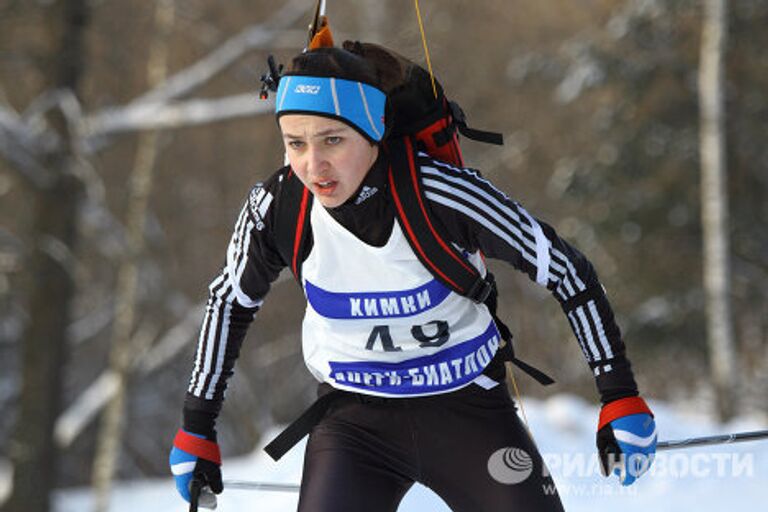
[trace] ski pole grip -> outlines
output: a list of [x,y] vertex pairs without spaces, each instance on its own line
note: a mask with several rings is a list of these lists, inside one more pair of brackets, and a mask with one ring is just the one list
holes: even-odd
[[202,488],[202,484],[199,479],[193,478],[190,484],[190,503],[189,512],[198,512],[199,499],[201,492]]

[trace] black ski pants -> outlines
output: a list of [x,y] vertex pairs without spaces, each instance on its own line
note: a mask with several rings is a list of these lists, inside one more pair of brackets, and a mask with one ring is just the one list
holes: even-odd
[[557,512],[563,509],[553,481],[544,467],[541,456],[518,417],[515,406],[503,384],[487,390],[472,384],[457,391],[431,397],[383,399],[351,393],[332,405],[322,420],[312,430],[307,444],[298,510],[302,512],[395,512],[404,495],[414,482],[420,482],[440,496],[454,512]]

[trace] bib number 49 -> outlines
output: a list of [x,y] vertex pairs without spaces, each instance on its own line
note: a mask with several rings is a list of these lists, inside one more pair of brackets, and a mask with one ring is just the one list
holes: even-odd
[[[450,335],[448,322],[440,320],[435,320],[422,325],[416,325],[411,327],[411,334],[415,340],[419,341],[419,346],[423,348],[441,346],[449,340]],[[375,350],[376,344],[379,340],[384,351],[388,352],[401,351],[403,347],[395,346],[388,325],[378,325],[373,328],[366,343],[366,350]]]

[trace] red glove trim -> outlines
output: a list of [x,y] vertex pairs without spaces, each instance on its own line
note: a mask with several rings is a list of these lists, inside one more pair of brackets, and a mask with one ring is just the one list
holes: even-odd
[[645,413],[654,416],[644,400],[640,397],[627,397],[610,402],[602,407],[599,418],[598,430],[602,429],[605,425],[616,419],[634,414]]
[[202,439],[186,432],[181,428],[177,433],[173,443],[174,446],[186,452],[201,458],[215,463],[221,466],[221,459],[220,450],[218,444],[212,441]]

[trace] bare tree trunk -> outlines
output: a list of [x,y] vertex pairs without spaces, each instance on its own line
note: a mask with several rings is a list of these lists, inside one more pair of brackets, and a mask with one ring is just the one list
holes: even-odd
[[702,32],[699,79],[702,180],[701,184],[702,218],[704,242],[704,283],[706,294],[707,324],[707,334],[713,382],[716,394],[718,414],[723,421],[732,417],[736,409],[735,398],[735,388],[737,375],[730,303],[730,280],[729,257],[727,173],[725,167],[725,151],[723,83],[724,77],[723,64],[727,38],[727,0],[705,0]]
[[[50,494],[56,483],[57,453],[53,440],[54,423],[61,407],[64,372],[67,360],[67,328],[70,322],[70,307],[75,291],[71,256],[76,242],[78,206],[82,198],[82,185],[75,175],[76,157],[72,145],[77,136],[71,133],[63,112],[56,110],[50,116],[51,127],[62,140],[59,149],[41,158],[52,177],[51,182],[37,187],[30,185],[34,203],[33,235],[25,272],[26,283],[29,287],[29,320],[22,338],[22,385],[18,418],[10,446],[10,454],[14,470],[12,494],[2,510],[8,512],[47,512],[50,508]],[[46,9],[47,34],[56,40],[51,44],[49,85],[53,89],[67,89],[75,93],[82,73],[83,39],[87,18],[86,0],[66,0]]]
[[[123,434],[125,412],[126,392],[134,353],[142,351],[132,343],[132,332],[134,327],[137,289],[140,258],[145,249],[144,236],[144,227],[158,149],[158,131],[148,131],[140,135],[136,159],[131,177],[126,228],[128,250],[119,268],[116,295],[116,311],[110,359],[110,369],[115,377],[117,388],[103,415],[97,441],[97,448],[93,468],[93,485],[96,495],[95,512],[108,511],[111,483],[116,470]],[[151,45],[147,69],[148,80],[150,88],[164,81],[167,75],[168,41],[174,21],[174,0],[157,0],[155,15],[155,37]]]

